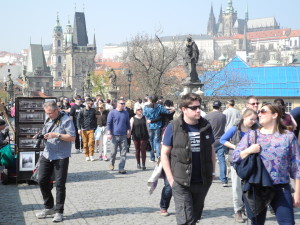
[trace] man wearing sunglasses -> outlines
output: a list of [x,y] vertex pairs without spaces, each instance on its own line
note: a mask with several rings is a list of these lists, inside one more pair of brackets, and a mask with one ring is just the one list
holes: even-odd
[[215,174],[215,153],[213,145],[214,139],[211,126],[207,120],[201,117],[201,99],[199,95],[192,93],[183,95],[180,106],[182,113],[178,118],[174,120],[168,125],[164,134],[163,143],[161,151],[161,159],[164,170],[172,190],[174,198],[176,213],[176,219],[178,224],[195,224],[201,217],[204,205],[204,201]]
[[257,98],[255,96],[251,95],[252,96],[248,96],[246,99],[246,108],[252,109],[257,112],[258,111],[258,107],[260,103],[259,103]]
[[125,169],[124,169],[126,161],[127,145],[127,138],[129,138],[131,134],[130,132],[131,128],[130,127],[129,116],[128,112],[124,109],[125,107],[125,99],[123,98],[119,98],[117,102],[117,104],[116,109],[111,110],[108,115],[107,122],[107,136],[108,140],[111,140],[112,147],[111,148],[111,153],[109,169],[114,171],[114,166],[118,149],[120,146],[120,152],[119,173],[121,174],[125,174],[127,173]]

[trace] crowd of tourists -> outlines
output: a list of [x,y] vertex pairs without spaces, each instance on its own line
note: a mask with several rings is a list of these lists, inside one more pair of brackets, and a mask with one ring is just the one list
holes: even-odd
[[[229,187],[229,175],[231,180],[232,200],[235,222],[240,223],[245,222],[245,215],[250,219],[252,224],[264,224],[268,207],[275,216],[279,224],[295,224],[293,208],[300,206],[300,151],[299,147],[300,107],[293,109],[290,113],[286,112],[284,100],[279,98],[270,103],[266,102],[260,103],[255,96],[248,96],[245,101],[245,108],[241,111],[236,108],[234,99],[226,102],[226,109],[222,112],[222,104],[218,99],[212,102],[213,111],[206,113],[201,109],[202,98],[198,95],[193,93],[183,95],[177,111],[172,101],[154,96],[148,96],[143,99],[138,99],[134,102],[121,97],[115,100],[103,99],[99,94],[94,98],[77,96],[72,100],[65,98],[59,99],[58,103],[48,102],[43,106],[50,119],[45,122],[44,130],[46,142],[41,163],[41,170],[39,180],[45,208],[37,214],[37,218],[44,218],[49,215],[55,214],[53,221],[58,222],[62,221],[65,195],[65,185],[71,147],[70,143],[74,141],[76,153],[84,153],[86,161],[104,160],[108,162],[108,170],[115,170],[116,155],[120,151],[120,159],[117,169],[120,174],[125,174],[126,157],[132,140],[135,149],[136,163],[137,169],[146,170],[147,155],[145,150],[150,150],[148,163],[158,162],[162,164],[164,181],[160,202],[160,211],[162,216],[169,216],[168,209],[173,195],[175,206],[177,224],[195,224],[201,220],[205,199],[216,173],[215,168],[216,160],[219,165],[219,178],[224,189]],[[55,170],[56,189],[57,193],[56,208],[51,192],[52,187],[49,183],[52,171]],[[289,178],[296,180],[293,189]],[[57,154],[56,148],[66,149]],[[99,153],[99,157],[95,157],[95,152]],[[253,162],[252,156],[256,157]]]

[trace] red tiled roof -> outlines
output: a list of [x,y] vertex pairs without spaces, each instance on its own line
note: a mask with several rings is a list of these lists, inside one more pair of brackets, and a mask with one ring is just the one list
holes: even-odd
[[62,83],[62,81],[55,81],[53,85],[55,87],[61,87]]
[[292,30],[289,36],[292,37],[300,37],[300,29],[296,30]]
[[33,95],[39,97],[50,97],[48,96],[43,93],[39,91],[35,91],[34,93],[33,91]]
[[123,63],[119,62],[97,62],[96,65],[96,67],[101,67],[99,68],[107,67],[115,69],[119,69],[123,67]]
[[248,32],[247,35],[247,39],[275,39],[286,38],[290,35],[291,31],[291,29],[289,28],[287,29],[279,29],[263,31],[253,32]]

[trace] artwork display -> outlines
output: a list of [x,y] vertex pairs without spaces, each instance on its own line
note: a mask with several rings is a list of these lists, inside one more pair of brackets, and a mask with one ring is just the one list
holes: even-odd
[[43,101],[43,99],[40,99],[36,100],[20,100],[19,105],[20,110],[33,109],[38,109],[43,110],[44,99]]
[[34,135],[41,131],[43,124],[20,124],[19,127],[19,134],[22,135]]
[[20,112],[19,117],[19,122],[44,122],[45,116],[45,115],[44,111],[38,112],[34,111],[34,112],[27,111],[25,112]]
[[[35,148],[36,145],[38,140],[37,139],[29,138],[21,138],[23,137],[19,138],[19,147],[22,148]],[[44,147],[43,142],[42,140],[40,147],[42,148]]]
[[20,152],[19,155],[20,156],[19,161],[19,171],[33,171],[35,167],[35,152]]

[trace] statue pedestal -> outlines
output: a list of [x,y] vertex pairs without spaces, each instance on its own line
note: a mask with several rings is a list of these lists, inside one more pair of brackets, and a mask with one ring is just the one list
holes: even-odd
[[111,100],[116,99],[119,91],[117,89],[113,89],[108,91],[109,92],[109,96]]
[[191,82],[187,81],[183,83],[182,84],[184,88],[183,87],[183,92],[180,93],[180,96],[182,96],[189,93],[194,93],[200,95],[201,97],[205,94],[204,93],[201,89],[202,88],[204,84],[199,81],[200,82]]

